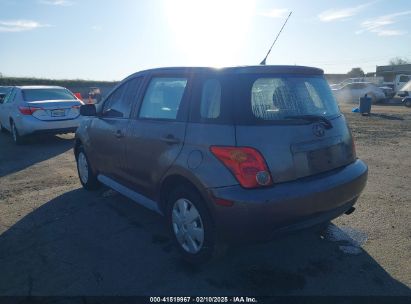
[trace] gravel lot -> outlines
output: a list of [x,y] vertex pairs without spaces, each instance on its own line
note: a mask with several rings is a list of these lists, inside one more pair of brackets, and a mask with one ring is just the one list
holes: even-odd
[[356,212],[349,216],[342,216],[321,233],[313,230],[293,234],[267,243],[231,248],[225,257],[204,267],[196,268],[183,263],[171,244],[161,218],[109,189],[104,189],[91,193],[82,189],[78,180],[72,149],[73,135],[39,138],[25,146],[14,146],[8,134],[0,134],[0,295],[263,295],[411,295],[411,172],[411,110],[401,106],[377,106],[373,108],[374,114],[368,117],[350,113],[351,106],[342,107],[350,124],[356,139],[357,155],[368,163],[370,171],[368,186],[358,202]]

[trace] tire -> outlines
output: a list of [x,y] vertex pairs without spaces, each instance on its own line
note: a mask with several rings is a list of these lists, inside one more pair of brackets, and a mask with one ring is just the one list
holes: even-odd
[[404,105],[407,107],[411,107],[411,99],[405,99],[404,101]]
[[[226,247],[225,245],[217,241],[216,232],[212,219],[200,194],[191,186],[181,185],[176,188],[168,195],[166,213],[169,231],[172,238],[182,257],[188,262],[192,264],[203,264],[222,255],[225,251]],[[187,216],[182,215],[184,212]]]
[[87,156],[82,146],[80,146],[79,148],[78,146],[76,157],[77,169],[80,181],[82,185],[85,189],[90,191],[95,190],[97,190],[101,185],[97,179],[97,175],[94,173],[89,164],[89,161]]
[[0,121],[0,132],[5,132],[6,130],[1,123]]
[[13,121],[11,121],[10,126],[13,141],[16,145],[20,145],[24,143],[24,136],[23,138],[20,134],[19,136],[19,132],[16,126]]

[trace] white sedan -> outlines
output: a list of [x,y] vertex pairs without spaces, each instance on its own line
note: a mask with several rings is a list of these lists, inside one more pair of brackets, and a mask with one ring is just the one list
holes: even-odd
[[337,88],[337,87],[332,88],[333,93],[339,103],[358,103],[360,97],[364,97],[366,93],[372,100],[373,105],[374,104],[381,101],[385,99],[386,97],[383,90],[376,86],[375,84],[366,82],[357,82],[355,83],[349,83]]
[[23,142],[26,136],[39,133],[45,133],[60,134],[64,133],[75,132],[80,123],[81,119],[79,108],[83,103],[74,96],[70,91],[63,87],[47,86],[23,86],[21,87],[13,87],[6,97],[0,101],[0,131],[6,130],[10,131],[16,144]]

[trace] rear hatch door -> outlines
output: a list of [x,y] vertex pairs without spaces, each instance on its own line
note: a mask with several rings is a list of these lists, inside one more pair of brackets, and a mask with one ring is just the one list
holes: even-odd
[[242,105],[237,111],[236,140],[238,146],[245,146],[255,148],[264,156],[274,183],[284,182],[329,171],[346,165],[352,162],[355,158],[351,134],[326,81],[322,76],[314,75],[265,75],[248,75],[242,77],[241,101]]

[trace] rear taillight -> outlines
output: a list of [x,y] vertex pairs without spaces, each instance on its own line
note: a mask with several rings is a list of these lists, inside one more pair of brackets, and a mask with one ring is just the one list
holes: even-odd
[[75,109],[79,110],[81,106],[79,105],[75,105],[71,107],[74,109]]
[[23,106],[19,106],[19,111],[24,115],[31,115],[35,112],[39,110],[42,110],[42,108],[36,107]]
[[356,157],[356,149],[354,137],[350,128],[349,127],[349,131],[351,139],[351,147],[352,153],[354,160]]
[[212,146],[210,149],[213,154],[229,169],[236,178],[242,187],[247,188],[255,188],[263,186],[267,186],[272,184],[272,180],[265,161],[260,152],[255,149],[247,147],[230,147]]
[[358,157],[356,155],[356,148],[354,139],[352,136],[352,154],[354,158]]

